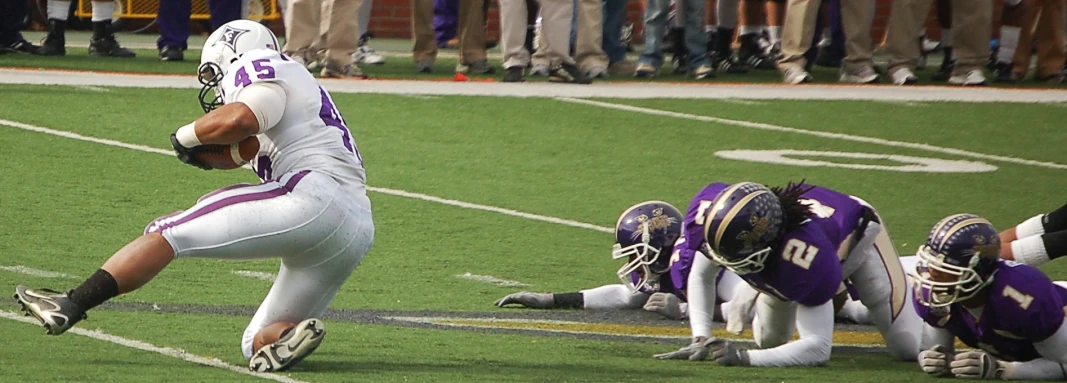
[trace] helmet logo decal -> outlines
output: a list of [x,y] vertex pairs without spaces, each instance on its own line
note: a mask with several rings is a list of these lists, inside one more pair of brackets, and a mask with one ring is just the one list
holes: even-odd
[[[678,223],[678,219],[669,215],[665,215],[662,208],[658,208],[653,210],[651,218],[644,214],[642,214],[635,218],[636,221],[646,227],[647,232],[650,232],[664,230],[668,228],[672,225]],[[634,231],[631,235],[631,239],[636,240],[642,236],[642,231]]]
[[220,38],[212,45],[218,44],[222,44],[228,47],[236,54],[236,41],[239,37],[245,33],[249,32],[249,30],[234,28],[230,26],[226,26]]
[[759,243],[762,237],[769,231],[770,221],[766,216],[763,217],[753,214],[750,219],[750,224],[753,226],[751,230],[742,231],[736,238],[744,242],[743,252],[747,253],[753,251],[754,249]]

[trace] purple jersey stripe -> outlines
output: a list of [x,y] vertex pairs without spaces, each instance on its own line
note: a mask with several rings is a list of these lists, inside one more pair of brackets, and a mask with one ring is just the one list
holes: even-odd
[[211,203],[197,208],[180,219],[175,221],[158,225],[149,232],[162,232],[170,228],[175,227],[228,206],[248,202],[274,198],[291,192],[297,185],[310,171],[305,170],[295,174],[289,178],[284,185],[279,185],[275,188],[264,191],[235,195],[220,199]]
[[214,196],[224,192],[240,188],[255,186],[259,186],[251,184],[244,183],[236,184],[221,188],[206,194],[202,196],[197,200],[197,204],[198,204]]

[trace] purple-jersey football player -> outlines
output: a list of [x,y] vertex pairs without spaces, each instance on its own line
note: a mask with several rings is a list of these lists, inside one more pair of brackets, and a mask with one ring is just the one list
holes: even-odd
[[[870,313],[870,317],[883,336],[890,351],[900,360],[915,360],[918,351],[920,320],[909,304],[905,275],[894,247],[879,217],[871,206],[860,199],[822,187],[791,183],[785,187],[769,188],[751,181],[731,185],[720,192],[707,188],[696,195],[690,205],[684,223],[688,242],[683,245],[706,256],[695,256],[688,282],[693,343],[676,351],[657,355],[661,359],[715,360],[718,364],[734,366],[776,366],[821,365],[828,362],[832,345],[834,318],[834,299],[843,281]],[[753,330],[759,350],[742,350],[726,340],[710,338],[709,297],[715,297],[715,283],[708,283],[721,266],[732,271],[761,293],[756,306],[756,319]],[[799,332],[800,340],[789,341],[794,331]]]
[[[1040,271],[1034,267],[1000,259],[1001,243],[998,232],[988,220],[972,214],[956,214],[943,219],[932,228],[925,243],[918,252],[919,262],[916,267],[914,307],[925,323],[919,359],[920,367],[930,375],[980,379],[1067,380],[1067,323],[1064,319],[1067,308],[1067,288],[1052,282]],[[954,338],[981,351],[954,353]]]
[[[673,206],[663,201],[646,201],[627,208],[617,221],[612,255],[614,259],[623,259],[627,261],[616,273],[622,283],[603,286],[571,293],[536,293],[524,291],[511,294],[497,300],[494,304],[500,307],[512,305],[541,309],[643,309],[661,314],[671,319],[682,319],[687,316],[686,285],[695,252],[678,244],[686,243],[682,227],[683,215]],[[723,310],[729,310],[729,303],[738,286],[751,290],[734,273],[723,270],[717,277],[717,290],[723,304]],[[727,184],[717,184],[721,191]]]

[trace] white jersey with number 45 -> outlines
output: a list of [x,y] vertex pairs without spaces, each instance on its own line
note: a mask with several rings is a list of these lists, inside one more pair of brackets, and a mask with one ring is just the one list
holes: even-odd
[[256,49],[248,52],[232,63],[221,84],[223,101],[228,104],[237,98],[237,94],[248,85],[259,82],[271,82],[282,86],[287,94],[285,109],[278,124],[258,135],[261,150],[251,165],[261,180],[267,181],[295,170],[312,170],[332,176],[345,188],[362,195],[366,194],[366,174],[362,164],[362,158],[344,120],[330,96],[304,67],[279,52],[265,49]]

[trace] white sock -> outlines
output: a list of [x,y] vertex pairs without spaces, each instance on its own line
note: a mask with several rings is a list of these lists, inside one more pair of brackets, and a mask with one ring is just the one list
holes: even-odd
[[762,31],[762,27],[757,25],[742,25],[739,31],[739,35],[744,35],[760,33]]
[[769,26],[765,29],[767,29],[769,38],[769,42],[773,45],[781,41],[781,32],[782,26]]
[[950,29],[943,29],[942,32],[942,37],[941,42],[943,47],[952,47],[952,30]]
[[1022,222],[1016,226],[1016,235],[1017,239],[1021,239],[1034,236],[1045,234],[1045,232],[1043,224],[1044,214],[1039,214]]
[[70,2],[69,0],[48,0],[47,5],[47,11],[49,19],[54,19],[66,21],[68,17]]
[[96,22],[107,21],[112,20],[115,6],[113,1],[100,1],[102,2],[92,1],[92,16],[91,21]]
[[1031,237],[1021,238],[1011,242],[1011,249],[1016,261],[1023,264],[1034,266],[1039,266],[1049,262],[1050,259],[1041,236],[1029,236]]
[[1014,56],[1019,38],[1020,31],[1020,27],[1006,26],[1001,26],[1000,33],[1000,47],[997,53],[998,61],[1008,63],[1013,62],[1013,56]]
[[704,26],[704,30],[706,33],[711,32],[715,32],[717,29],[717,25],[711,24]]
[[372,0],[363,0],[363,1],[359,10],[358,24],[359,34],[357,38],[362,36],[366,34],[369,28],[370,18],[372,6]]

